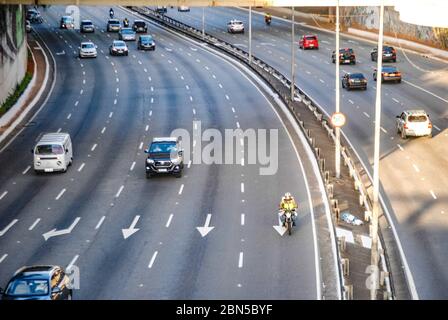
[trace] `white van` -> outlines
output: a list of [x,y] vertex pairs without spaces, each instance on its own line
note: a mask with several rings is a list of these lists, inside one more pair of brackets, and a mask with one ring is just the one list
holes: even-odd
[[46,133],[39,140],[32,151],[34,159],[34,169],[35,173],[60,171],[65,172],[68,166],[72,164],[73,158],[72,142],[68,133]]

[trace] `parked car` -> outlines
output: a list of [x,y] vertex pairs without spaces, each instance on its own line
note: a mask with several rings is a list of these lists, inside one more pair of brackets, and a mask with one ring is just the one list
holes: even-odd
[[304,49],[319,49],[319,44],[318,39],[316,35],[304,35],[300,38],[299,43],[299,48]]
[[86,33],[89,32],[93,33],[95,32],[95,28],[92,21],[90,20],[82,20],[80,26],[80,30],[82,33]]
[[131,28],[122,28],[119,32],[119,38],[120,40],[129,41],[135,41],[136,39],[136,35],[135,31]]
[[74,27],[74,20],[72,16],[62,16],[60,22],[60,28],[63,29],[73,29]]
[[[386,62],[390,61],[395,62],[396,62],[396,51],[393,47],[389,46],[384,46],[383,49],[383,61]],[[371,60],[373,61],[377,61],[378,54],[378,50],[376,46],[371,52]]]
[[41,266],[37,266],[23,267],[16,271],[14,275],[8,283],[5,290],[0,289],[0,292],[3,300],[71,300],[73,293],[70,284],[70,280],[63,269],[64,268],[57,266],[43,265]]
[[114,40],[112,44],[109,49],[110,53],[112,56],[117,55],[123,55],[128,56],[129,51],[125,42],[121,40]]
[[342,78],[342,87],[348,89],[346,90],[350,90],[354,88],[358,88],[362,89],[367,90],[367,80],[362,73],[346,73]]
[[397,133],[401,133],[401,138],[405,139],[409,136],[427,136],[432,137],[432,122],[431,122],[428,114],[423,110],[407,110],[396,116]]
[[96,58],[97,56],[97,47],[93,42],[87,41],[88,42],[83,42],[80,44],[79,51],[79,58],[84,58],[89,57]]
[[117,19],[109,19],[107,25],[107,31],[110,32],[119,32],[121,28],[121,25],[119,20]]
[[137,44],[137,46],[139,50],[150,50],[154,51],[155,49],[155,42],[152,36],[150,35],[140,35]]
[[[356,57],[354,52],[352,48],[343,48],[339,49],[339,63],[342,64],[356,64]],[[332,54],[332,62],[334,63],[336,62],[336,58],[335,51],[333,51]]]
[[135,20],[132,27],[133,30],[138,33],[146,33],[147,31],[147,26],[145,21],[141,20]]
[[[402,77],[401,73],[396,66],[390,66],[384,65],[382,66],[381,77],[381,81],[384,82],[388,82],[390,81],[400,83],[402,79]],[[373,74],[373,78],[375,82],[377,79],[377,69],[375,69]]]
[[231,20],[227,25],[227,31],[230,33],[243,33],[244,35],[244,25],[242,21],[236,20]]

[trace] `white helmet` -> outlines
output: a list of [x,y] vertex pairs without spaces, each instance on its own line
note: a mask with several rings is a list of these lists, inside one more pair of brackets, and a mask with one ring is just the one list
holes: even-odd
[[287,199],[288,199],[292,198],[291,193],[287,192],[286,192],[284,197]]

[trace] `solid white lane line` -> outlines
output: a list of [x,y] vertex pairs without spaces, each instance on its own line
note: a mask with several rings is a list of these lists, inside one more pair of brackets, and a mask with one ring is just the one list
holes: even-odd
[[40,221],[42,219],[38,218],[34,221],[34,223],[27,229],[30,231],[32,231]]
[[239,255],[238,268],[242,268],[243,266],[243,252],[240,252]]
[[113,112],[110,112],[109,117],[110,118],[112,118],[113,114]]
[[243,212],[241,215],[241,225],[244,226],[245,224],[245,215]]
[[399,144],[397,144],[398,148],[402,151],[404,151],[403,147]]
[[441,131],[441,129],[437,126],[433,124],[433,126],[436,130]]
[[244,193],[244,184],[242,181],[241,186],[241,193]]
[[79,257],[79,255],[75,255],[74,257],[68,265],[66,269],[70,269],[76,262]]
[[397,103],[400,103],[400,101],[395,98],[393,98],[391,99]]
[[107,216],[102,216],[98,223],[97,224],[95,228],[95,230],[99,229],[104,221],[106,217]]
[[420,170],[417,165],[413,164],[414,171],[415,170],[418,174],[420,171]]
[[5,260],[8,255],[9,254],[4,254],[0,259],[0,263],[1,263]]
[[133,171],[136,164],[136,162],[134,161],[131,166],[130,169],[130,171]]
[[124,185],[120,186],[120,187],[118,191],[115,196],[117,199],[119,197],[124,188]]
[[180,196],[182,193],[184,188],[184,184],[182,184],[178,193]]
[[22,173],[24,175],[28,172],[31,167],[32,166],[28,166]]
[[383,131],[383,132],[387,134],[387,130],[382,127],[379,128]]
[[4,229],[0,231],[0,237],[4,235],[11,227],[19,221],[18,219],[15,219],[9,223]]
[[190,159],[187,165],[187,168],[190,168],[191,166],[192,161]]
[[173,213],[172,215],[171,213],[166,224],[166,228],[168,228],[169,227],[173,217]]
[[350,99],[347,100],[352,104],[354,104],[354,102]]
[[227,100],[230,100],[229,96],[226,94],[225,96]]
[[91,151],[94,151],[96,149],[97,145],[96,143],[92,146]]
[[106,127],[103,127],[102,131],[101,129],[101,134],[104,134],[105,130],[106,132]]
[[240,125],[238,121],[236,123],[237,128],[240,128]]
[[151,268],[152,268],[153,265],[158,253],[158,251],[155,251],[148,265],[149,270]]
[[78,169],[78,170],[76,171],[81,172],[85,165],[85,163],[82,163]]
[[434,199],[437,199],[437,197],[432,189],[431,191],[430,189],[430,193]]
[[145,130],[146,131],[150,130],[149,129],[149,125],[146,125]]
[[66,119],[69,120],[71,117],[72,115],[73,114],[69,113]]
[[55,199],[55,200],[59,200],[66,191],[65,187],[64,189],[62,189]]
[[363,112],[366,117],[370,118],[370,115],[368,113],[364,112]]
[[410,85],[427,93],[437,98],[446,103],[448,103],[448,100],[445,99],[427,90],[412,83],[408,81],[404,80],[403,81],[403,82]]
[[141,142],[139,146],[140,151],[143,147],[143,144],[145,143]]

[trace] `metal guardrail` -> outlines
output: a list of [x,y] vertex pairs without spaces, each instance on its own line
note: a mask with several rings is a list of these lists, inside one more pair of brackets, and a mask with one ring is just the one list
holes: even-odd
[[[265,79],[268,83],[272,84],[269,77],[274,78],[288,88],[291,88],[291,81],[280,72],[262,60],[252,55],[252,62],[249,64],[249,53],[227,42],[172,18],[164,15],[146,7],[128,7],[140,14],[158,22],[164,26],[200,40],[221,50],[237,58],[247,64]],[[365,209],[364,221],[370,221],[371,215],[372,201],[362,180],[359,172],[348,148],[344,145],[341,149],[341,154],[344,160],[344,164],[348,167],[350,175],[354,181],[354,189],[359,192],[359,202]],[[325,115],[320,106],[300,88],[295,85],[295,100],[299,102],[303,102],[314,114],[316,118],[326,130],[330,138],[335,142],[335,136],[334,129],[329,125],[330,121],[329,117]],[[315,147],[315,142],[305,127],[303,121],[299,120],[299,115],[293,113],[297,121],[306,135],[311,146],[318,160],[322,175],[330,195],[330,199],[337,218],[339,220],[339,210],[337,204],[337,200],[332,199],[332,194],[333,186],[328,184],[329,178],[329,172],[325,170],[325,159],[320,159],[320,149]],[[386,292],[385,299],[393,299],[393,284],[390,273],[388,271],[388,263],[383,244],[384,240],[380,234],[380,263],[381,265],[380,282],[386,286]],[[353,295],[352,286],[341,282],[342,294],[345,299],[352,299]],[[340,269],[343,274],[348,268],[348,261],[340,256],[340,246],[338,246],[338,257]],[[290,97],[285,95],[281,98],[288,104]]]

